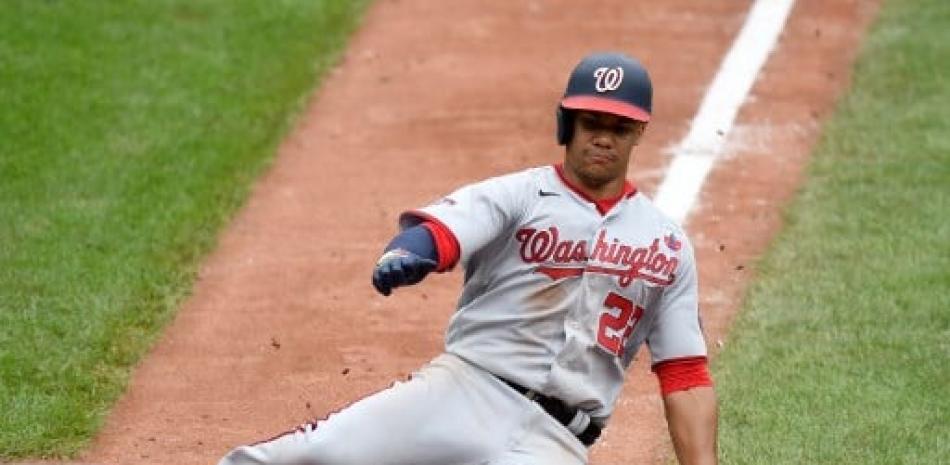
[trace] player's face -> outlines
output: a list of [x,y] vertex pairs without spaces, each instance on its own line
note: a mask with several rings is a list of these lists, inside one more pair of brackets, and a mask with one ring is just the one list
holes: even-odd
[[622,117],[606,113],[586,111],[578,111],[574,119],[574,135],[566,150],[565,168],[571,171],[586,187],[598,189],[609,183],[625,179],[630,153],[641,137],[646,124]]

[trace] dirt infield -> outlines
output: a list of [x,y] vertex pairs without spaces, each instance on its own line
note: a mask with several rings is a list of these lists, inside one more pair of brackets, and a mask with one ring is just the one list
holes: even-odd
[[[298,127],[282,146],[277,160],[203,266],[193,294],[145,361],[137,368],[129,389],[82,461],[103,464],[212,464],[233,445],[260,439],[326,413],[405,376],[442,349],[442,333],[459,292],[460,272],[432,277],[422,286],[398,291],[395,299],[379,297],[368,283],[372,263],[395,229],[395,217],[405,208],[421,205],[464,183],[487,176],[557,161],[563,152],[554,142],[554,108],[569,70],[581,56],[594,49],[621,49],[641,58],[651,72],[655,86],[654,117],[643,144],[636,149],[629,177],[644,191],[652,193],[663,175],[668,149],[684,135],[707,86],[744,19],[748,1],[700,2],[681,0],[654,2],[601,1],[597,8],[567,0],[513,2],[502,0],[435,2],[420,0],[381,0],[372,6],[342,61],[314,97]],[[688,226],[698,254],[704,322],[713,354],[718,350],[757,258],[780,225],[779,207],[791,196],[822,122],[848,80],[850,65],[863,31],[876,10],[877,1],[799,0],[778,46],[740,114],[727,157],[713,171]],[[670,453],[655,380],[637,362],[610,427],[592,452],[592,464],[661,463]]]

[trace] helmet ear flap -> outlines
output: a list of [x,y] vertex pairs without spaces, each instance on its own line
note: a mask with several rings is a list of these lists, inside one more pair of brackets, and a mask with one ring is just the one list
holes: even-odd
[[565,109],[559,106],[556,111],[557,128],[556,133],[557,141],[559,145],[568,145],[573,136],[574,124],[573,120],[574,112],[565,110]]

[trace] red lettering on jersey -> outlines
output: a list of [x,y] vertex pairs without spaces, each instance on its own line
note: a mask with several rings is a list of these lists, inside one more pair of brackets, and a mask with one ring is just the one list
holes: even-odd
[[538,263],[550,261],[561,264],[577,263],[586,261],[586,241],[577,242],[570,240],[560,241],[559,231],[556,226],[552,226],[545,230],[539,230],[532,228],[524,228],[517,231],[515,237],[521,244],[520,249],[520,256],[525,263]]
[[630,245],[623,244],[618,247],[616,257],[616,263],[627,263],[631,254],[632,254],[633,249]]
[[564,268],[550,267],[539,267],[537,271],[548,276],[551,280],[557,280],[562,278],[579,276],[583,274],[584,270],[583,268],[568,267]]
[[555,249],[552,259],[557,263],[569,263],[571,260],[571,255],[572,251],[573,241],[565,241],[558,244]]
[[618,256],[616,255],[617,243],[620,242],[616,239],[613,239],[613,243],[609,246],[609,250],[608,255],[610,263],[618,263]]
[[[516,232],[515,237],[520,243],[520,257],[526,263],[547,263],[560,266],[539,266],[537,270],[555,280],[567,277],[578,276],[584,272],[589,272],[617,276],[620,287],[628,287],[636,278],[660,285],[672,284],[679,261],[677,257],[667,255],[660,250],[660,238],[655,238],[648,247],[636,247],[623,243],[617,238],[607,239],[605,230],[600,230],[589,257],[587,253],[587,240],[560,240],[559,229],[555,226],[551,226],[546,229],[522,228]],[[672,251],[677,251],[670,246],[670,241],[666,239],[663,243]],[[588,262],[596,262],[600,264],[592,264]],[[681,242],[675,244],[680,247]],[[610,267],[602,265],[615,265]]]
[[[611,353],[619,357],[623,356],[627,342],[635,327],[644,314],[644,309],[618,294],[610,292],[603,304],[609,310],[601,314],[598,332],[598,343]],[[611,310],[618,311],[615,315]]]
[[527,248],[530,240],[534,234],[536,230],[532,228],[524,228],[517,231],[515,237],[521,244],[520,251],[520,255],[523,261],[527,263],[531,263],[535,261],[527,255]]
[[591,256],[592,259],[597,260],[603,262],[610,262],[607,253],[608,245],[604,239],[606,232],[602,229],[599,234]]
[[586,262],[588,258],[587,255],[587,243],[588,242],[584,241],[577,242],[571,255],[569,261],[580,262]]

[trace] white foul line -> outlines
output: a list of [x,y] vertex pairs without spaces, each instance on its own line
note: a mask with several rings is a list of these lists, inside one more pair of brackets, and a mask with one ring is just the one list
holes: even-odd
[[679,223],[683,223],[692,207],[706,177],[722,151],[737,114],[762,66],[773,48],[791,10],[795,0],[757,0],[752,7],[741,31],[724,59],[693,120],[688,134],[673,150],[674,156],[666,175],[655,196],[655,204]]

